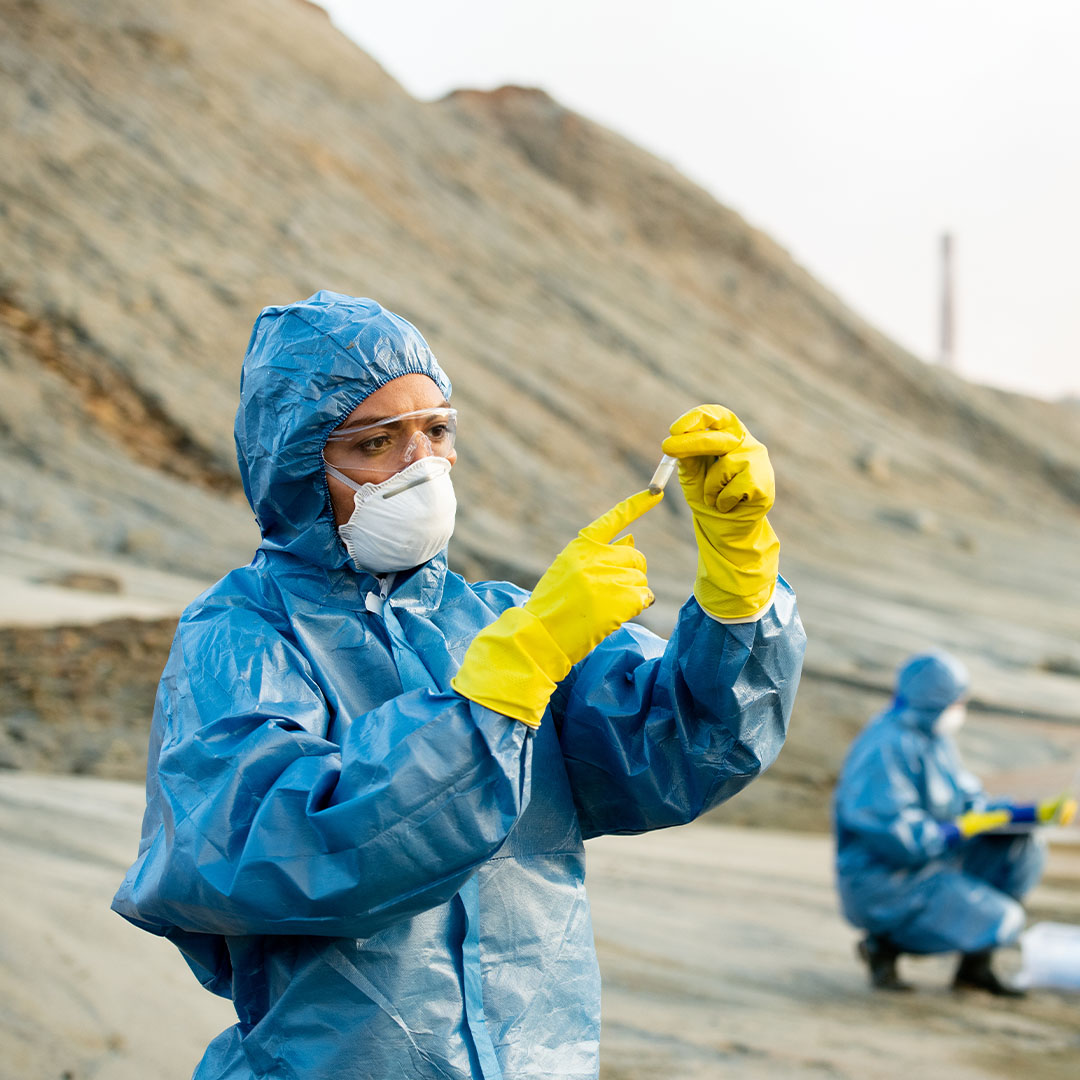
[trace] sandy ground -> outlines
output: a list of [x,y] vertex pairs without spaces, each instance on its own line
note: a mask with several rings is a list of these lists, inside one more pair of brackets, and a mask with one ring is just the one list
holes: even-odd
[[[1076,1076],[1080,1067],[1079,995],[1042,990],[1015,1004],[949,993],[950,961],[934,958],[902,961],[918,992],[902,998],[872,995],[852,956],[856,934],[837,916],[827,837],[702,824],[642,837],[601,839],[589,843],[589,885],[604,982],[603,1080],[696,1080],[708,1077],[895,1077],[917,1072],[921,1080],[1026,1076],[1030,1080]],[[11,1080],[181,1080],[188,1077],[207,1040],[232,1020],[229,1004],[201,990],[171,946],[131,927],[107,909],[113,891],[136,848],[143,796],[140,785],[86,778],[7,774],[0,776],[0,875],[4,881],[5,913],[0,932],[0,1075]],[[1080,923],[1080,846],[1057,842],[1045,881],[1031,898],[1032,917]],[[1005,954],[1003,965],[1017,969],[1019,951]]]
[[[964,1080],[986,1077],[1054,1078],[1080,1075],[1079,995],[1039,990],[1020,1003],[954,995],[948,988],[954,960],[946,957],[902,959],[901,973],[917,986],[917,994],[895,996],[870,993],[853,953],[858,935],[839,918],[833,886],[830,839],[821,836],[700,824],[634,838],[603,838],[590,844],[588,881],[604,984],[603,1080],[642,1080],[659,1077],[698,1080],[714,1077],[918,1077]],[[1045,883],[1029,898],[1032,917],[1080,923],[1080,847],[1055,843]],[[1021,962],[1018,948],[1002,953],[1001,968],[1014,973]]]

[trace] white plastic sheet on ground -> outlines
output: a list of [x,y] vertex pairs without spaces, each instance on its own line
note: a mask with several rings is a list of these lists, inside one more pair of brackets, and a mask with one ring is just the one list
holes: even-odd
[[1020,935],[1022,967],[1017,980],[1023,986],[1076,990],[1080,991],[1080,926],[1054,922],[1039,922]]

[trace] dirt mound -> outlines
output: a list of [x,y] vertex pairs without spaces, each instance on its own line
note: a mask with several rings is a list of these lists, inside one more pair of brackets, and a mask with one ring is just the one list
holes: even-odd
[[[782,570],[796,587],[809,636],[807,703],[785,754],[818,802],[861,710],[886,698],[893,669],[908,651],[941,644],[972,662],[981,703],[996,714],[1074,720],[1080,692],[1080,578],[1068,572],[1080,544],[1080,433],[1075,409],[981,388],[917,360],[865,323],[765,236],[664,163],[533,89],[457,93],[434,104],[415,101],[313,6],[296,0],[148,5],[137,0],[0,0],[0,209],[6,240],[0,279],[0,536],[211,578],[248,561],[258,537],[237,486],[231,434],[241,356],[257,310],[326,288],[374,297],[419,324],[454,381],[461,426],[455,481],[461,504],[451,563],[471,577],[510,577],[528,586],[580,525],[648,480],[669,421],[700,400],[728,403],[771,448],[779,482],[774,521],[783,543]],[[663,633],[692,584],[695,559],[688,512],[675,492],[635,530],[659,601],[648,620]]]

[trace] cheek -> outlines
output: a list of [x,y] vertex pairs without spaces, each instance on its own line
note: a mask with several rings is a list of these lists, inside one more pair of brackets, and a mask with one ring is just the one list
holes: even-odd
[[354,507],[354,494],[352,490],[332,477],[328,477],[328,489],[330,494],[332,510],[336,526],[344,524],[350,517]]

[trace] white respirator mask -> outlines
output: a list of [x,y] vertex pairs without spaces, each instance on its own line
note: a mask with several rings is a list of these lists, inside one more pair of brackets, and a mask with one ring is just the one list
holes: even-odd
[[456,513],[456,498],[450,476],[451,462],[444,457],[434,455],[421,458],[381,483],[358,485],[328,463],[329,473],[355,490],[353,511],[348,521],[337,530],[357,569],[379,574],[408,570],[425,563],[445,548],[453,533]]
[[947,707],[938,717],[934,723],[934,732],[939,735],[953,735],[965,724],[967,714],[966,705],[959,701]]

